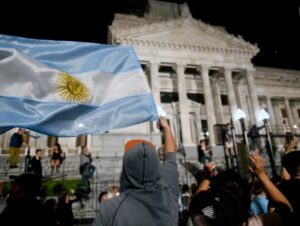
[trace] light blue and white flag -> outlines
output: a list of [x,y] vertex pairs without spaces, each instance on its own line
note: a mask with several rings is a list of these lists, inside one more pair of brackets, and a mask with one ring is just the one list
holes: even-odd
[[60,136],[76,136],[82,134],[94,134],[130,126],[143,122],[157,120],[157,110],[149,87],[133,48],[129,46],[119,46],[63,41],[37,40],[10,36],[0,35],[0,133],[14,127],[21,127],[49,135]]

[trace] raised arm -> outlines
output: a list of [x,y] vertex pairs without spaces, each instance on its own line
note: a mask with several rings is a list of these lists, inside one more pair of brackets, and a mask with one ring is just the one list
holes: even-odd
[[290,203],[287,199],[280,191],[271,181],[266,174],[264,170],[264,159],[256,153],[254,153],[249,156],[250,161],[253,163],[253,167],[249,167],[251,172],[255,174],[264,186],[266,192],[269,194],[270,198],[276,202],[279,202],[284,204],[289,207],[292,212],[293,210],[293,209]]
[[216,164],[213,162],[209,162],[211,163],[206,163],[204,167],[204,171],[205,175],[201,182],[200,183],[197,189],[196,193],[203,191],[207,191],[209,189],[211,177],[216,175]]
[[163,185],[168,187],[178,196],[179,192],[178,177],[177,165],[176,160],[176,145],[170,128],[166,119],[162,117],[161,117],[157,123],[157,127],[164,133],[165,141],[165,147],[164,152],[165,156],[163,165],[162,166],[162,177]]
[[165,142],[165,153],[174,152],[176,152],[176,145],[170,128],[167,121],[164,117],[160,117],[160,118],[157,123],[157,128],[162,130],[163,134],[164,132]]

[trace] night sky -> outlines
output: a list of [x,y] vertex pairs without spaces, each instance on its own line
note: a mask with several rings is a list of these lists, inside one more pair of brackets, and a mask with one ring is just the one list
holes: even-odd
[[[247,41],[251,43],[256,43],[261,50],[259,54],[252,60],[255,65],[294,69],[300,70],[300,4],[295,1],[278,1],[267,4],[263,4],[259,1],[254,0],[250,1],[221,1],[211,0],[207,1],[197,0],[170,0],[167,2],[186,2],[189,4],[193,17],[201,20],[206,23],[225,27],[228,32],[235,35],[240,35]],[[13,2],[1,8],[0,21],[0,33],[35,38],[62,40],[84,41],[102,43],[106,43],[108,25],[112,23],[114,12],[131,13],[142,15],[147,9],[147,0],[109,0],[91,1],[87,0],[74,3],[75,1],[62,5],[61,1],[45,1],[33,5],[26,1],[22,3],[11,1]],[[15,10],[15,4],[18,4],[18,10]],[[14,20],[10,19],[14,16]]]

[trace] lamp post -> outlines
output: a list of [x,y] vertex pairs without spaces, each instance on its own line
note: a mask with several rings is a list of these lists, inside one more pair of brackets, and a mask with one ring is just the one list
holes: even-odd
[[[236,136],[235,131],[235,127],[234,129],[232,118],[231,121],[231,126],[232,124],[231,131],[232,137],[234,148],[234,152],[238,160],[239,155],[238,157],[237,147]],[[237,162],[237,171],[240,172],[240,166],[239,161],[235,161]]]
[[273,154],[273,148],[271,140],[270,131],[268,124],[270,117],[269,113],[262,109],[259,113],[258,118],[262,120],[264,122],[266,135],[267,137],[267,151],[269,159],[271,166],[272,174],[274,178],[277,174],[275,167],[275,164]]
[[243,146],[242,150],[239,155],[242,168],[241,166],[240,168],[241,172],[246,178],[249,174],[248,165],[249,162],[248,159],[249,145],[248,141],[247,132],[245,124],[246,113],[241,109],[239,107],[234,114],[234,116],[235,120],[239,120],[241,124],[242,129],[243,141]]
[[247,130],[245,126],[245,123],[246,113],[241,109],[239,107],[235,113],[235,118],[241,122],[243,138],[243,143],[246,144],[246,148],[248,148],[245,150],[249,151],[249,144],[247,134]]

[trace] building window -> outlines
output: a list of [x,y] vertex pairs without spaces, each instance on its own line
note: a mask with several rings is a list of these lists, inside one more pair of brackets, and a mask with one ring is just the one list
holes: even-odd
[[221,94],[221,102],[223,106],[228,106],[229,105],[228,100],[228,96],[224,94]]
[[141,64],[141,66],[144,72],[146,72],[147,66],[146,64]]
[[200,72],[197,68],[191,67],[186,67],[184,72],[185,74],[186,75],[192,77],[200,76]]
[[159,65],[159,70],[158,70],[161,76],[173,77],[171,76],[175,75],[175,71],[173,67],[174,66],[168,65],[161,65],[160,67]]
[[300,109],[297,109],[298,117],[299,119],[300,117]]
[[167,103],[178,102],[178,93],[176,92],[160,92],[161,103]]
[[188,99],[189,99],[198,103],[200,103],[204,105],[205,103],[204,95],[200,93],[188,93],[187,95]]
[[287,114],[286,109],[283,109],[282,107],[281,112],[283,118],[287,118]]
[[172,66],[162,65],[159,67],[159,72],[164,73],[172,73],[170,74],[174,73],[175,73],[175,72]]
[[205,130],[207,133],[208,129],[208,125],[207,120],[201,120],[201,125],[203,133]]

